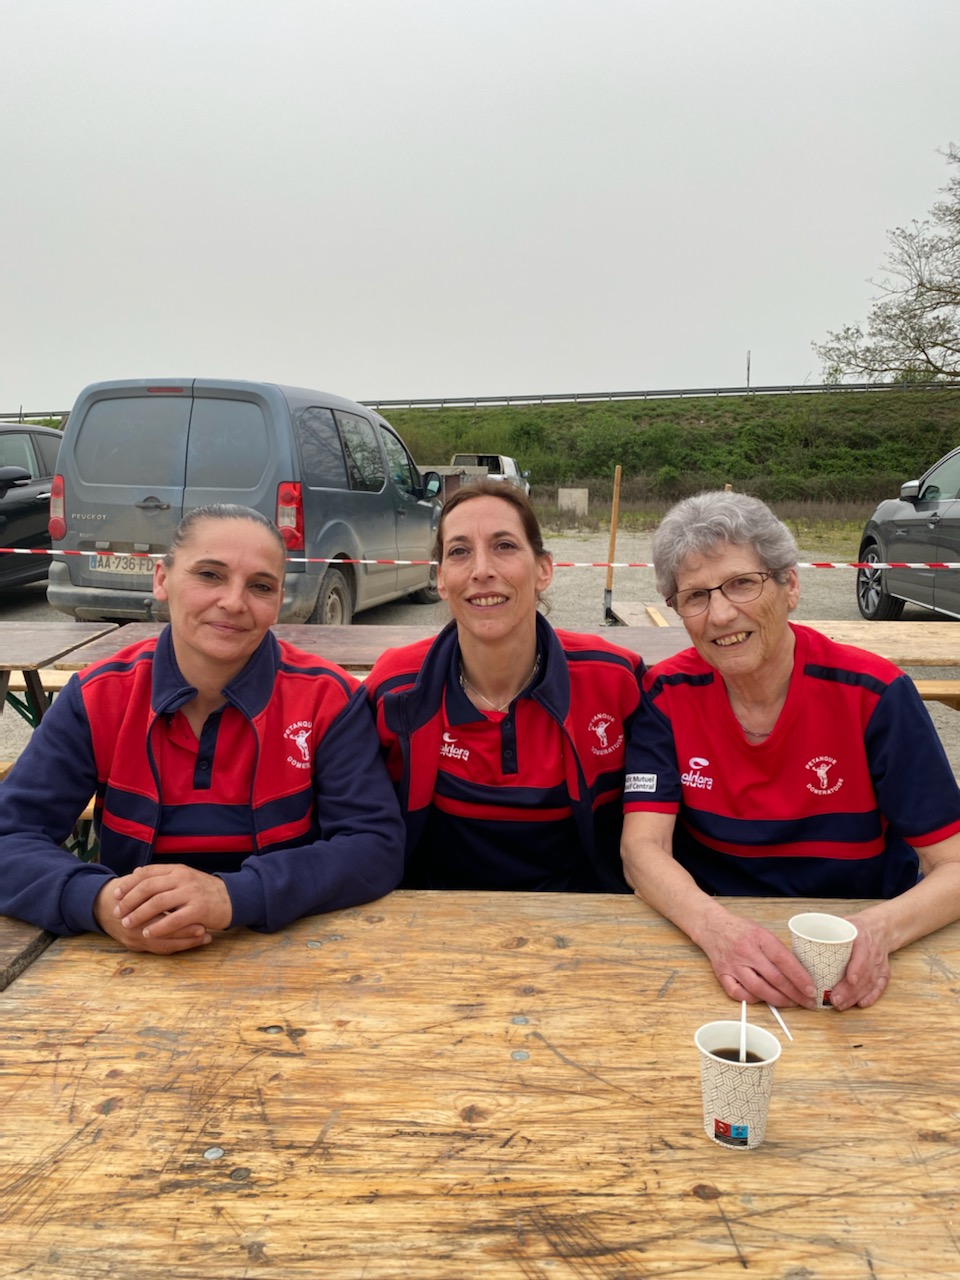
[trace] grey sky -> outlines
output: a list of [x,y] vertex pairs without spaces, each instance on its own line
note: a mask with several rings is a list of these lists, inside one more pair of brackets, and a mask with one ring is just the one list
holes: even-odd
[[0,204],[0,411],[68,408],[86,382],[120,377],[235,376],[315,386],[359,399],[743,385],[750,349],[752,385],[819,382],[821,371],[809,344],[844,323],[864,319],[891,228],[925,216],[950,174],[938,149],[960,140],[960,5],[954,0],[130,0],[0,0],[2,200]]

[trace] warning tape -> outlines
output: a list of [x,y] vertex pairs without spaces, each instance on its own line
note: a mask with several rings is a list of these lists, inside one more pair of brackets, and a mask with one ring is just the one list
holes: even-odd
[[[796,567],[802,569],[960,569],[960,562],[853,562],[799,562]],[[331,564],[419,566],[438,564],[436,560],[414,559],[352,559],[340,557],[330,558],[288,556],[287,564]],[[554,568],[653,569],[653,562],[576,562],[554,561]],[[88,551],[42,548],[14,548],[0,547],[0,553],[8,554],[89,557],[99,553]],[[115,553],[131,558],[158,559],[165,553],[135,552]]]

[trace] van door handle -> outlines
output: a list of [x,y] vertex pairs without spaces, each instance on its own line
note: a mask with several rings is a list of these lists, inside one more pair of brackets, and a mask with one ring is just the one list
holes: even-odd
[[50,491],[45,492],[37,494],[35,500],[37,502],[48,502],[50,498]]
[[169,510],[171,504],[162,502],[158,498],[151,496],[135,503],[135,507],[139,509],[150,510]]

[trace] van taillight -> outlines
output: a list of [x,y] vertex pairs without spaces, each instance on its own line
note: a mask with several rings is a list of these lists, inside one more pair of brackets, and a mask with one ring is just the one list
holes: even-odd
[[302,551],[304,547],[302,493],[301,484],[293,482],[286,482],[278,486],[276,524],[289,551]]
[[66,529],[64,514],[64,484],[63,477],[58,474],[53,477],[51,488],[48,527],[48,531],[52,540],[57,542],[65,537]]

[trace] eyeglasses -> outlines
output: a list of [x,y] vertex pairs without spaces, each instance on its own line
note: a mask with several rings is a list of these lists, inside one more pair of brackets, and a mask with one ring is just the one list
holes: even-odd
[[750,602],[761,595],[766,580],[775,576],[772,571],[756,571],[737,575],[716,586],[709,588],[693,588],[677,592],[665,602],[682,617],[687,618],[697,616],[707,610],[712,592],[719,591],[728,600],[737,604]]

